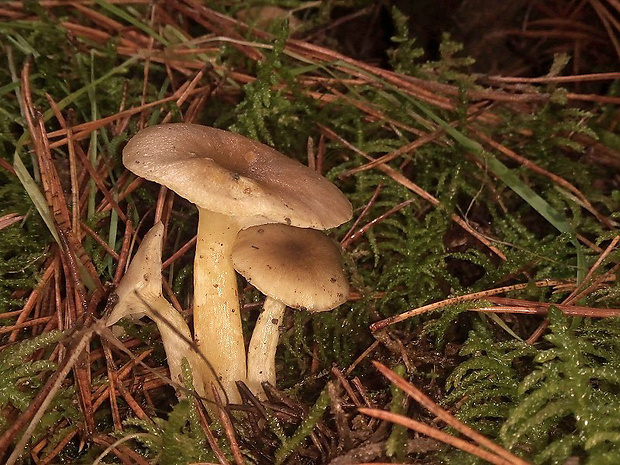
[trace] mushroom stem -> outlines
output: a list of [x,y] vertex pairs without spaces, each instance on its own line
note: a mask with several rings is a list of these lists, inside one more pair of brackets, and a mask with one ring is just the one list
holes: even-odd
[[214,380],[210,371],[206,375],[206,393],[210,392],[209,387],[211,383],[222,386],[229,401],[235,403],[241,401],[235,383],[240,380],[245,382],[246,376],[245,350],[241,322],[236,273],[231,260],[231,251],[239,229],[237,221],[232,217],[199,208],[199,221],[194,269],[194,327],[195,339],[202,354],[208,360],[219,379],[219,384]]
[[264,398],[264,394],[261,383],[266,381],[273,385],[276,384],[275,358],[279,337],[279,326],[281,325],[284,314],[285,308],[284,304],[270,297],[266,297],[262,312],[259,316],[252,334],[248,350],[248,387],[260,398]]
[[[163,296],[150,293],[146,290],[136,292],[149,308],[146,314],[156,323],[159,330],[166,355],[172,381],[183,386],[182,367],[182,360],[186,358],[192,370],[194,387],[199,396],[205,396],[205,391],[203,378],[206,371],[205,364],[193,348],[193,340],[188,325],[182,316]],[[182,391],[178,391],[180,399],[186,397]]]

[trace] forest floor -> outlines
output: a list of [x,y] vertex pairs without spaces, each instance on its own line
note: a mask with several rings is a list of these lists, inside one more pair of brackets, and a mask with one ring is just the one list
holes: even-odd
[[[490,2],[483,0],[404,1],[384,0],[201,2],[197,0],[10,0],[0,4],[0,342],[0,463],[246,464],[481,463],[508,464],[620,464],[620,260],[618,222],[620,218],[620,6],[616,0]],[[177,401],[157,326],[149,320],[123,321],[110,333],[101,320],[141,238],[158,220],[164,223],[164,295],[191,324],[194,250],[198,217],[195,206],[172,191],[134,176],[121,163],[122,148],[139,129],[166,122],[198,123],[232,131],[271,146],[322,174],[343,191],[353,205],[353,220],[327,232],[341,246],[351,289],[349,300],[335,310],[313,315],[289,309],[282,324],[276,361],[277,386],[266,386],[267,400],[259,400],[241,384],[241,403],[214,405],[194,396]],[[239,277],[244,335],[250,337],[264,299],[259,292]]]

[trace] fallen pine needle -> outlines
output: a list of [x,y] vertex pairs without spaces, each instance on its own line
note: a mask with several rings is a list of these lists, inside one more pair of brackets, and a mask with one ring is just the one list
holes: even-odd
[[366,408],[359,408],[358,411],[363,414],[386,421],[401,425],[407,428],[443,442],[466,452],[470,454],[475,455],[493,464],[502,465],[511,465],[519,462],[510,461],[485,450],[466,441],[455,437],[425,424],[407,417],[382,410]]
[[414,386],[381,363],[373,361],[374,366],[379,370],[381,374],[432,413],[447,424],[458,431],[494,453],[498,457],[505,461],[501,462],[492,462],[495,463],[505,463],[521,465],[528,465],[528,462],[516,456],[478,432],[465,425],[444,409],[438,405]]

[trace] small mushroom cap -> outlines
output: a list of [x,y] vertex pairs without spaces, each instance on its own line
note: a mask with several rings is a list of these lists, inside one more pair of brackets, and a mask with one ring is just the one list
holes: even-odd
[[234,268],[262,293],[291,307],[316,312],[331,310],[346,301],[348,295],[349,287],[343,268],[343,262],[339,246],[322,232],[311,229],[303,229],[277,224],[269,224],[249,228],[239,232],[232,254]]
[[121,319],[130,316],[140,319],[149,309],[137,295],[135,291],[140,290],[147,295],[161,296],[162,282],[162,257],[161,259],[164,226],[158,221],[144,237],[126,272],[115,290],[118,300],[115,306],[106,321],[107,326],[111,326]]
[[174,123],[148,127],[137,133],[128,143],[123,151],[123,163],[130,170],[140,176],[168,187],[180,195],[204,209],[227,215],[244,218],[242,226],[270,223],[282,223],[304,228],[327,229],[337,226],[349,220],[353,214],[351,204],[341,191],[326,179],[304,165],[263,144],[230,132],[196,124]]

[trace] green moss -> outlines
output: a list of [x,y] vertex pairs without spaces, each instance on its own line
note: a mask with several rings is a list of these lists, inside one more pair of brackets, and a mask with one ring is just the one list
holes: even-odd
[[[197,121],[235,131],[271,145],[306,164],[309,137],[318,150],[321,124],[371,158],[377,158],[405,145],[420,134],[436,131],[449,122],[455,126],[449,134],[385,164],[439,200],[437,208],[377,169],[349,173],[369,160],[337,141],[324,137],[323,173],[348,195],[355,209],[354,219],[366,211],[357,228],[369,226],[365,233],[349,243],[345,253],[346,267],[359,298],[331,312],[310,316],[296,311],[288,316],[277,359],[279,385],[313,409],[296,434],[281,447],[280,460],[304,441],[326,409],[325,386],[331,366],[348,367],[374,340],[367,326],[373,322],[449,296],[484,290],[501,284],[547,278],[575,279],[597,260],[598,253],[575,243],[574,231],[601,245],[613,236],[564,188],[500,154],[483,152],[472,130],[472,126],[577,187],[605,215],[618,217],[620,195],[605,166],[589,162],[587,140],[594,139],[617,150],[618,140],[609,130],[613,111],[594,107],[586,111],[566,105],[566,91],[553,85],[538,87],[540,99],[523,111],[516,105],[494,104],[495,124],[467,120],[471,104],[467,90],[483,90],[466,71],[471,62],[454,41],[445,36],[438,62],[425,63],[403,15],[393,9],[394,39],[389,57],[392,68],[416,77],[457,86],[459,93],[454,109],[430,108],[402,90],[341,63],[320,63],[290,55],[284,47],[289,34],[285,25],[274,23],[275,38],[259,49],[265,58],[256,63],[230,44],[221,45],[211,58],[219,68],[206,74],[205,82],[220,84]],[[402,323],[390,329],[407,341],[431,335],[438,349],[461,344],[459,366],[449,365],[440,373],[419,373],[419,377],[444,381],[442,372],[448,372],[446,404],[459,403],[460,418],[525,454],[533,453],[541,464],[572,454],[608,460],[616,441],[617,419],[604,408],[604,401],[616,407],[617,324],[612,321],[573,323],[552,312],[551,336],[536,348],[510,338],[486,317],[467,312],[474,304],[453,306]],[[0,28],[12,53],[8,67],[0,67],[0,98],[0,156],[9,163],[25,128],[13,82],[32,54],[31,85],[35,108],[47,110],[47,92],[80,122],[117,113],[124,98],[125,109],[141,104],[144,63],[117,55],[117,41],[102,45],[80,38],[68,41],[61,20],[88,21],[70,9],[58,8],[53,16],[32,3],[33,20],[5,22]],[[51,250],[51,238],[16,177],[0,169],[0,216],[10,213],[27,214],[25,222],[0,231],[0,310],[19,309]],[[212,460],[189,402],[180,402],[166,418],[155,418],[155,424],[130,419],[126,424],[140,435],[135,446],[148,458],[157,457],[164,463]],[[106,170],[106,183],[115,196],[115,182],[125,172],[120,162],[120,148],[138,129],[137,117],[120,134],[102,128],[88,141],[94,164]],[[164,42],[183,43],[183,34],[151,29],[147,7],[99,4],[95,9]],[[196,217],[194,207],[178,197],[164,257],[195,235]],[[121,204],[135,224],[150,224],[159,188],[147,182]],[[192,256],[189,252],[168,271],[174,291],[184,307],[190,307],[192,288]],[[85,222],[119,252],[124,231],[112,213],[91,213]],[[171,81],[164,66],[151,61],[145,96],[147,103],[171,94],[180,83]],[[308,25],[321,24],[335,7],[361,8],[371,3],[338,1],[298,11]],[[88,238],[84,244],[104,282],[111,280],[117,270],[101,246]],[[620,302],[620,285],[612,284],[587,296],[583,304],[617,306]],[[457,214],[496,245],[507,258],[502,260],[452,221]],[[509,296],[558,303],[566,295],[532,287]],[[184,109],[168,103],[146,115],[149,124],[156,124],[171,110],[174,122],[181,120]],[[507,322],[524,339],[539,322],[531,317]],[[573,381],[581,402],[573,404],[558,387],[566,379]],[[243,86],[226,76],[226,70],[242,71],[256,79]],[[152,325],[129,331],[147,344],[155,337]],[[330,84],[309,84],[301,79],[309,76],[341,80]],[[111,431],[110,413],[100,409],[101,430]],[[69,163],[65,148],[52,151],[59,166]],[[399,364],[400,354],[378,350],[378,356]],[[345,237],[351,223],[329,232],[336,240]],[[196,37],[209,33],[193,22],[187,27]],[[305,6],[299,1],[260,2],[290,7]],[[36,179],[37,173],[26,151],[20,155]],[[316,96],[335,91],[344,97],[327,100]],[[365,362],[356,368],[361,377],[372,372]],[[23,408],[32,393],[28,392],[15,400]],[[367,82],[346,82],[356,75],[366,76]],[[253,319],[245,314],[245,331],[250,332]],[[49,113],[48,130],[60,128]],[[258,301],[258,293],[248,293],[246,302]],[[63,406],[73,415],[66,394]],[[161,351],[152,360],[164,363]],[[59,440],[62,432],[56,432],[50,444]],[[384,217],[397,204],[403,207]]]
[[135,435],[135,440],[143,446],[146,457],[157,457],[160,463],[170,465],[181,463],[202,462],[213,462],[215,458],[208,448],[208,443],[201,428],[196,422],[192,412],[193,408],[188,400],[181,400],[173,409],[166,420],[156,417],[154,423],[145,420],[129,419],[124,422],[130,431],[144,431],[144,433]]
[[[54,331],[14,344],[0,353],[0,408],[4,409],[11,406],[23,412],[28,406],[46,380],[45,376],[56,369],[56,365],[44,357],[31,360],[31,355],[40,350],[45,349],[63,339],[64,335],[61,331]],[[73,421],[80,421],[80,414],[73,404],[75,393],[72,387],[63,389],[55,398],[51,406],[41,420],[35,431],[35,437],[46,433],[48,428],[63,419],[69,419]],[[3,417],[0,420],[0,430],[7,427],[7,418]],[[47,350],[48,356],[51,351]]]
[[447,403],[458,402],[458,415],[461,420],[489,435],[498,437],[504,445],[540,464],[560,464],[571,455],[585,456],[588,463],[609,463],[617,458],[618,442],[617,430],[620,424],[618,413],[620,379],[617,374],[619,360],[618,320],[586,321],[572,330],[571,321],[551,306],[549,313],[551,333],[544,337],[548,343],[540,350],[523,342],[498,340],[484,325],[478,324],[461,350],[461,356],[469,357],[452,372],[447,382],[449,394],[443,401]]

